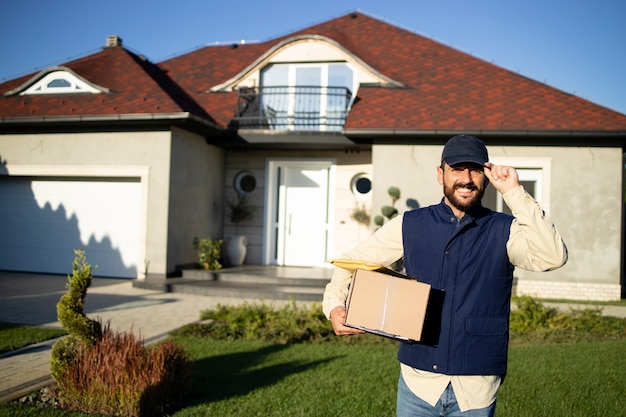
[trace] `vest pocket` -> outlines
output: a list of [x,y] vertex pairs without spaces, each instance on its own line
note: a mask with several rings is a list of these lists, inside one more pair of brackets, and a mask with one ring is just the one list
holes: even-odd
[[495,317],[469,317],[466,321],[466,336],[465,369],[466,373],[474,373],[484,375],[498,375],[506,373],[506,366],[508,342],[508,317],[504,316],[499,316]]

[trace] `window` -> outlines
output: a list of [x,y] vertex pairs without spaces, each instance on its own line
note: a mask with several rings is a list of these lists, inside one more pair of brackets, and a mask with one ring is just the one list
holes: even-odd
[[101,91],[78,78],[77,76],[69,72],[63,70],[59,70],[48,73],[20,94],[21,95],[54,94],[85,93],[100,93]]
[[235,177],[233,183],[234,187],[238,194],[248,194],[256,189],[256,180],[252,173],[248,171],[240,171]]
[[[496,158],[491,160],[494,164],[512,166],[516,168],[519,178],[520,183],[528,193],[532,195],[541,205],[545,212],[549,212],[550,206],[550,166],[551,162],[549,158]],[[489,186],[486,190],[483,199],[483,205],[497,211],[511,214],[511,212],[504,202],[501,194],[497,192],[493,186]]]
[[262,106],[273,128],[293,130],[337,131],[342,129],[356,84],[352,68],[346,63],[294,63],[290,64],[271,64],[261,72]]
[[359,173],[354,176],[351,180],[350,188],[353,194],[358,197],[364,197],[369,195],[372,189],[372,183],[370,177],[365,173]]

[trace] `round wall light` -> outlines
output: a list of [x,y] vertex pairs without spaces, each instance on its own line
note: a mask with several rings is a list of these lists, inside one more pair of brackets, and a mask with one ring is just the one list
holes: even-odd
[[241,194],[248,194],[256,189],[256,180],[254,176],[251,172],[247,171],[241,171],[236,174],[234,178],[233,185],[236,191]]
[[372,182],[369,175],[366,173],[359,173],[352,177],[350,187],[353,194],[358,197],[364,197],[370,194],[372,187]]

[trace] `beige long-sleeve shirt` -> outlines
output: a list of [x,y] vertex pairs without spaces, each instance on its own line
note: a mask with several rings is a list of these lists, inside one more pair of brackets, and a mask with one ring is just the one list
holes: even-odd
[[[567,250],[558,231],[536,201],[520,186],[505,193],[503,198],[515,218],[511,225],[507,251],[510,262],[517,267],[532,271],[547,271],[561,267],[567,260]],[[406,383],[417,396],[434,406],[449,383],[451,383],[462,411],[487,407],[495,400],[500,383],[500,376],[452,376],[414,369],[401,363],[401,371]],[[388,266],[403,256],[402,233],[402,216],[397,216],[370,237],[342,255],[344,259],[364,260]],[[330,312],[336,307],[345,305],[352,272],[340,268],[336,268],[324,293],[323,308],[325,315],[330,319]]]

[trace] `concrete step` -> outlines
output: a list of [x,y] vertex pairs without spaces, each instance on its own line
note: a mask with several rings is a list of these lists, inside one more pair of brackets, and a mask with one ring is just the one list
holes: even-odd
[[291,299],[299,301],[321,301],[325,285],[329,282],[332,269],[328,268],[302,267],[289,267],[244,265],[240,267],[226,268],[216,271],[210,271],[195,269],[183,271],[182,277],[178,278],[138,280],[133,282],[133,286],[140,288],[169,292],[265,300],[286,300]]
[[324,287],[319,287],[288,286],[272,284],[254,284],[238,282],[208,281],[197,281],[193,283],[188,283],[172,284],[172,292],[186,293],[215,296],[265,300],[284,300],[293,299],[299,301],[322,301]]

